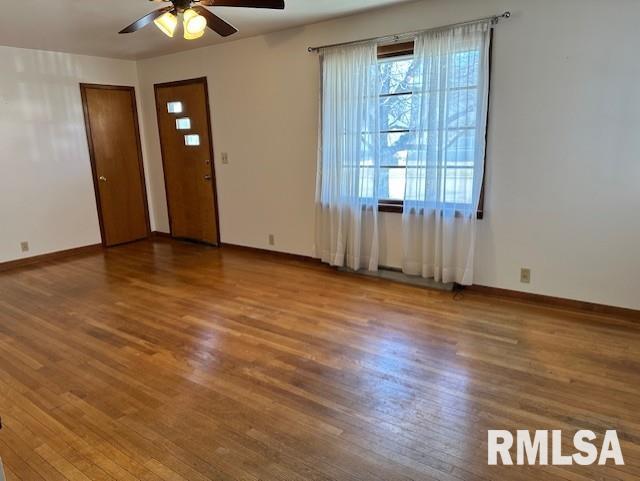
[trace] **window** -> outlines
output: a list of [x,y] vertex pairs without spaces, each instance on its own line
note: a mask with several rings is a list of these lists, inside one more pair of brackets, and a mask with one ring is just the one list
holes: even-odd
[[183,107],[182,102],[177,101],[167,102],[167,107],[168,113],[180,113],[183,111]]
[[[362,197],[374,197],[374,184],[377,178],[379,205],[394,207],[387,209],[383,206],[382,210],[401,210],[405,192],[406,161],[414,141],[410,128],[413,105],[413,88],[415,81],[415,66],[413,60],[413,42],[378,48],[378,63],[379,95],[378,104],[380,124],[379,132],[365,133],[364,138],[367,154],[360,164],[362,171],[359,190]],[[377,146],[380,161],[376,173],[375,152]]]
[[184,136],[185,144],[187,146],[199,146],[200,144],[200,136],[197,134],[190,134]]
[[[413,57],[413,42],[378,47],[380,140],[379,138],[380,160],[378,175],[378,197],[379,211],[402,212],[405,196],[421,196],[420,192],[411,192],[411,188],[407,189],[407,165],[416,160],[416,146],[419,141],[424,144],[436,138],[444,144],[443,157],[436,167],[444,170],[440,184],[432,187],[438,190],[437,196],[441,202],[458,204],[471,203],[474,179],[474,157],[476,153],[476,135],[484,135],[484,132],[477,132],[477,82],[480,57],[480,52],[476,50],[461,50],[449,55],[447,59],[434,59],[434,65],[446,64],[451,74],[442,80],[438,78],[438,84],[432,94],[447,89],[446,121],[443,129],[435,131],[419,131],[414,117],[421,101],[430,108],[430,98],[422,99],[420,93],[423,80]],[[482,217],[482,194],[477,216]],[[374,170],[372,165],[370,176],[369,183],[374,182]],[[434,111],[442,106],[434,106]],[[424,188],[433,188],[427,184]]]
[[182,118],[177,118],[176,121],[176,129],[179,130],[190,130],[191,128],[191,122],[190,118],[186,117]]
[[410,130],[414,98],[412,92],[416,82],[415,73],[415,66],[412,55],[414,46],[410,43],[410,49],[404,50],[396,50],[395,55],[382,55],[379,61],[380,97],[379,107],[380,111],[380,167],[378,181],[378,190],[381,203],[388,201],[402,201],[405,195],[406,167],[408,158],[412,153],[412,147],[415,142],[414,135]]
[[319,199],[324,205],[346,206],[364,205],[369,210],[420,212],[438,211],[449,217],[473,217],[481,208],[488,99],[491,27],[488,21],[417,35],[414,42],[378,47],[372,41],[325,51],[321,60],[322,75],[321,168],[318,173]]

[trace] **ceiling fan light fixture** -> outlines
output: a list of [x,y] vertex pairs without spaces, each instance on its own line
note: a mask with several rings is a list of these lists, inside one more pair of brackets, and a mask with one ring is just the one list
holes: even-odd
[[166,35],[173,38],[178,22],[177,17],[170,12],[166,12],[158,18],[154,20],[155,25]]
[[190,40],[199,38],[203,36],[207,26],[207,20],[203,16],[198,14],[194,9],[186,9],[183,15],[184,35],[184,39]]
[[153,0],[151,1],[170,3],[171,5],[160,8],[148,13],[120,31],[119,34],[129,34],[137,31],[153,23],[164,33],[169,37],[173,37],[177,29],[178,23],[182,22],[184,27],[184,38],[188,40],[201,38],[208,27],[222,37],[227,37],[238,32],[238,29],[206,8],[219,6],[245,8],[284,9],[286,0]]

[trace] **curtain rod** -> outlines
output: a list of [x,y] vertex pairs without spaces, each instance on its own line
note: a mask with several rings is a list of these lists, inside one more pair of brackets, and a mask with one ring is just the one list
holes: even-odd
[[308,52],[317,52],[323,49],[327,48],[365,43],[373,41],[391,41],[396,42],[402,39],[411,37],[420,34],[428,32],[433,32],[472,24],[484,21],[491,21],[492,26],[496,24],[503,18],[507,19],[511,17],[511,11],[507,11],[499,15],[481,18],[474,20],[457,23],[439,27],[403,33],[370,38],[347,42],[333,44],[314,47],[308,47]]

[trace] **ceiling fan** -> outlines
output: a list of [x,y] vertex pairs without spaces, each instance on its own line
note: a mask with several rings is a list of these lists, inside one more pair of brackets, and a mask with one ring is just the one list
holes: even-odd
[[179,17],[182,17],[185,39],[190,40],[202,37],[207,26],[225,38],[237,32],[237,29],[204,7],[215,7],[219,6],[276,9],[285,9],[284,0],[149,0],[155,2],[171,3],[169,5],[147,14],[119,32],[121,34],[131,33],[141,29],[152,22],[164,33],[170,37],[173,37],[178,25]]

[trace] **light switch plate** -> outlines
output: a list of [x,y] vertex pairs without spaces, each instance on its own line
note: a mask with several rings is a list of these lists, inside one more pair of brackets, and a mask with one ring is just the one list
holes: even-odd
[[222,164],[228,164],[229,162],[228,157],[228,153],[224,152],[222,152],[221,155]]

